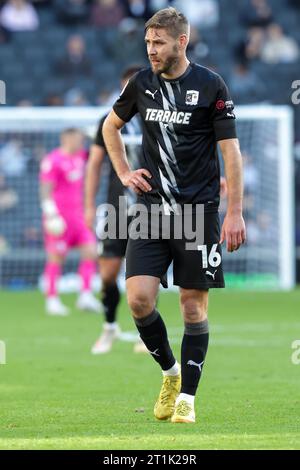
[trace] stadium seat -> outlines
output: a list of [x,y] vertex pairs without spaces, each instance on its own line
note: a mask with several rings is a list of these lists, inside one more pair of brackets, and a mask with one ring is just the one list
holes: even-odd
[[24,59],[27,63],[31,63],[35,64],[37,63],[46,62],[47,54],[44,47],[38,44],[38,43],[35,45],[31,45],[31,47],[23,51]]
[[61,51],[67,39],[67,38],[70,34],[68,30],[62,27],[56,26],[57,25],[54,26],[50,26],[52,27],[41,32],[41,36],[43,40],[49,46],[54,48],[58,46],[59,44],[59,47],[60,51]]
[[52,27],[56,22],[56,16],[54,11],[53,8],[48,8],[44,6],[44,7],[39,9],[38,12],[40,22],[40,26],[44,28],[45,27],[47,27],[52,28]]
[[12,44],[5,44],[0,46],[0,58],[1,70],[1,74],[3,73],[3,69],[6,65],[7,64],[15,61],[16,59],[16,52]]
[[23,51],[27,48],[31,47],[32,44],[36,44],[37,41],[40,35],[40,30],[35,30],[37,31],[25,31],[15,32],[12,37],[13,38],[13,42],[19,46],[20,47],[21,45]]

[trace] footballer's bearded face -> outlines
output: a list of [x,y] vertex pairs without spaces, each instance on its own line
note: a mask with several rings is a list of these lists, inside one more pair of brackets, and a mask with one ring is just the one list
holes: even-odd
[[146,33],[145,40],[147,47],[147,52],[153,73],[158,74],[166,73],[167,74],[173,71],[177,66],[180,60],[182,53],[180,46],[180,40],[176,39],[169,35],[165,29],[149,28]]

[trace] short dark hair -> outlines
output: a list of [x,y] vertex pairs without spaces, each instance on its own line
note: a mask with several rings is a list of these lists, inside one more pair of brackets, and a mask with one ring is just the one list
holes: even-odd
[[140,71],[143,67],[143,66],[135,64],[129,66],[125,69],[123,71],[121,75],[121,80],[127,80],[136,73]]
[[158,11],[146,22],[145,27],[145,33],[149,28],[166,29],[172,38],[177,38],[183,34],[189,35],[189,23],[187,19],[184,14],[172,7],[170,7]]
[[79,133],[83,134],[82,133],[82,132],[79,128],[72,127],[64,129],[61,133],[61,137],[66,137],[64,136],[73,135]]

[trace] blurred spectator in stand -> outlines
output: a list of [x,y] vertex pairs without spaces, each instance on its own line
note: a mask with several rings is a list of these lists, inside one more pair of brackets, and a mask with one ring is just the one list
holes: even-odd
[[180,11],[187,17],[190,22],[191,26],[195,26],[202,29],[214,27],[218,25],[219,21],[219,5],[218,1],[214,0],[176,0],[172,6],[176,7]]
[[55,0],[54,5],[55,10],[58,20],[66,25],[70,25],[73,26],[77,24],[81,24],[86,22],[88,18],[90,9],[87,0]]
[[236,49],[236,54],[238,62],[245,63],[259,58],[261,53],[262,48],[264,43],[264,33],[261,28],[253,27],[248,30],[246,39],[239,44]]
[[113,92],[112,89],[104,89],[99,92],[97,97],[96,100],[96,105],[99,106],[107,106],[109,102],[109,104],[113,104],[115,102],[111,103],[110,101],[110,97],[111,97]]
[[298,60],[300,55],[299,47],[295,39],[292,38],[285,35],[282,28],[279,24],[273,23],[268,27],[267,32],[267,36],[263,45],[260,56],[262,61],[268,64],[288,63],[292,63]]
[[91,24],[98,27],[103,27],[118,26],[121,21],[125,16],[125,8],[124,3],[117,0],[94,0],[94,4],[92,5],[91,16]]
[[166,8],[170,6],[173,6],[174,0],[149,0],[149,4],[150,14],[152,15],[157,11],[161,9]]
[[126,14],[127,16],[138,20],[142,20],[144,22],[148,20],[151,16],[151,13],[149,7],[149,0],[125,0],[124,2],[126,9]]
[[32,4],[25,0],[8,0],[1,10],[0,15],[0,23],[3,27],[9,31],[13,32],[22,31],[32,31],[36,30],[39,26],[39,19],[35,9]]
[[10,33],[4,28],[0,24],[0,46],[8,42],[10,38]]
[[260,101],[263,97],[266,91],[266,87],[262,81],[255,72],[251,71],[247,65],[243,63],[237,63],[234,68],[232,73],[229,79],[229,84],[231,92],[234,97],[235,101],[239,104],[243,104],[251,102],[256,102]]
[[2,255],[6,253],[9,249],[9,245],[7,241],[4,236],[0,234],[0,255]]
[[58,94],[54,93],[52,94],[50,94],[45,98],[44,103],[45,106],[53,107],[58,106],[62,106],[64,105],[62,97]]
[[83,75],[81,76],[89,76],[91,73],[91,63],[89,59],[86,54],[86,48],[84,40],[80,35],[73,35],[68,39],[66,49],[66,53],[63,58],[60,59],[56,65],[56,72],[60,75],[69,77]]
[[194,62],[201,62],[208,57],[209,53],[209,49],[208,45],[204,42],[197,28],[193,26],[191,26],[190,31],[190,39],[187,50],[187,54],[190,60]]
[[[135,61],[142,64],[147,62],[146,48],[144,42],[144,32],[139,28],[137,23],[134,19],[127,17],[121,21],[113,41],[109,44],[109,53],[115,62],[124,67],[130,58],[134,58]],[[121,43],[122,47],[119,47]]]
[[33,105],[32,101],[31,101],[28,99],[23,98],[18,101],[16,106],[19,107],[32,107]]
[[114,103],[118,97],[120,93],[120,89],[116,86],[117,87],[113,88],[102,91],[101,92],[98,97],[98,102],[100,104],[98,105],[111,107]]
[[241,19],[244,24],[248,27],[259,27],[263,28],[269,25],[273,20],[273,16],[271,8],[266,0],[247,0],[246,5],[242,8],[241,15]]
[[0,150],[0,170],[5,176],[9,176],[16,177],[21,176],[26,170],[28,158],[26,154],[23,150],[23,146],[21,142],[16,139],[12,139],[3,145]]
[[9,210],[16,206],[18,202],[18,196],[16,192],[12,189],[8,188],[6,184],[4,175],[0,173],[0,212],[4,211]]
[[80,107],[84,106],[88,106],[91,104],[90,103],[85,95],[83,91],[78,88],[74,87],[66,92],[64,96],[64,105],[67,106],[76,106]]

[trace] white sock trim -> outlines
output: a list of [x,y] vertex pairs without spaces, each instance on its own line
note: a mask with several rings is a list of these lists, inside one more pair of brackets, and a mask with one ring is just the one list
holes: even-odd
[[104,325],[104,329],[111,331],[113,331],[117,329],[118,327],[118,323],[116,322],[111,323],[105,322]]
[[174,366],[169,369],[165,371],[162,371],[164,377],[165,376],[174,376],[179,375],[180,371],[180,366],[178,362],[176,361],[174,365]]

